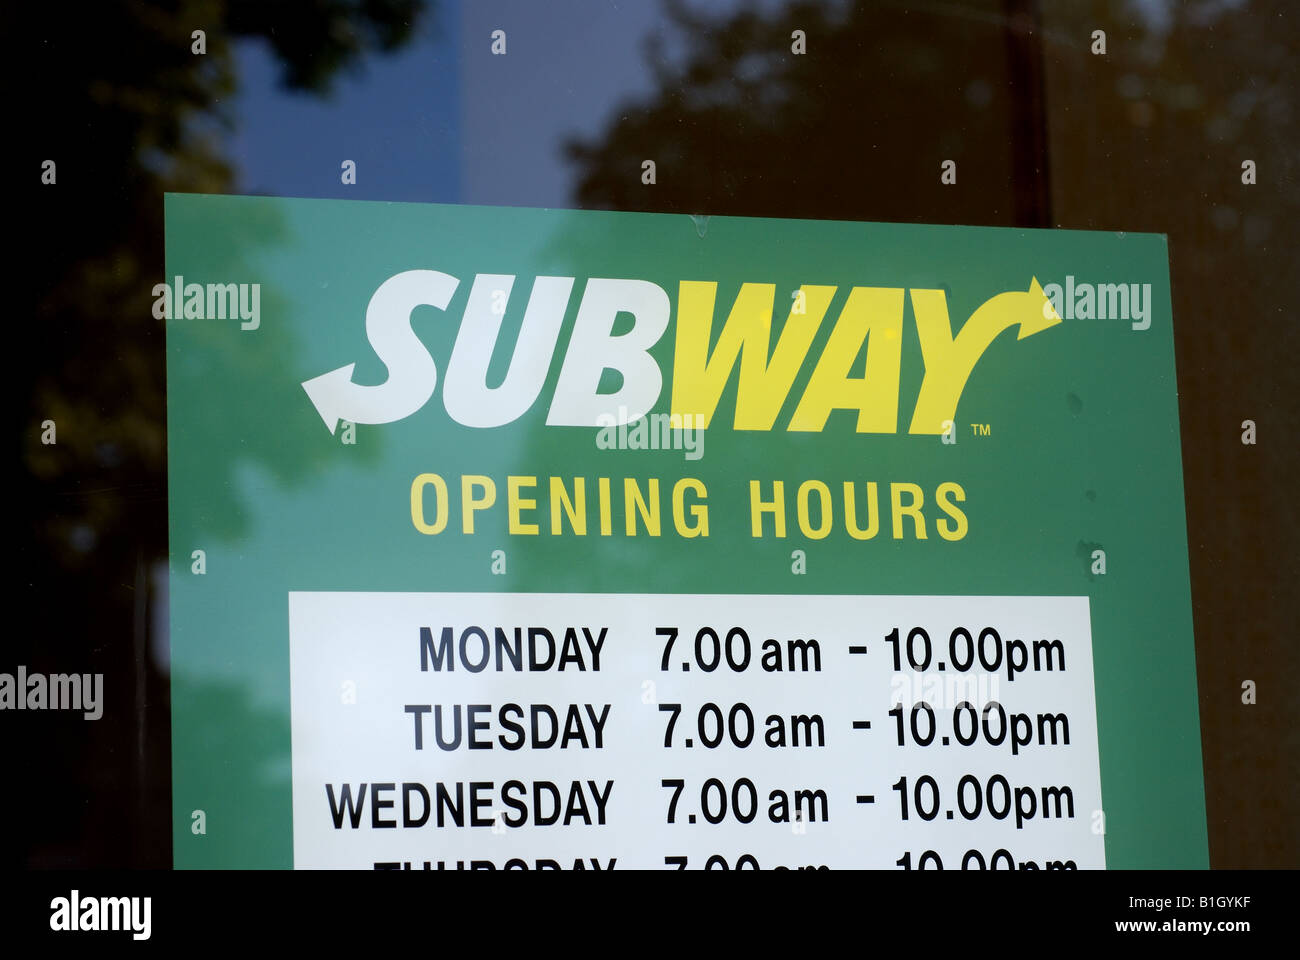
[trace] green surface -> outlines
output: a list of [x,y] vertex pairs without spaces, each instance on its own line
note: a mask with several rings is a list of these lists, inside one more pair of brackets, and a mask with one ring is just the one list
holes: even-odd
[[[1107,863],[1112,868],[1208,866],[1166,242],[1154,235],[713,217],[702,237],[691,217],[663,215],[169,194],[166,203],[167,279],[261,283],[261,328],[242,332],[237,321],[175,319],[167,321],[175,856],[176,867],[290,867],[292,860],[287,592],[295,590],[1016,595],[1090,596]],[[544,419],[586,277],[641,278],[661,285],[675,308],[682,279],[719,282],[715,338],[741,282],[840,287],[771,433],[730,429],[737,377],[730,378],[700,461],[684,461],[681,451],[599,451],[594,429],[547,427]],[[910,303],[905,307],[898,434],[855,434],[856,412],[836,411],[820,434],[784,431],[851,286],[945,289],[954,334],[975,308],[997,293],[1062,282],[1069,273],[1082,281],[1151,283],[1155,299],[1150,330],[1134,331],[1125,320],[1069,320],[1019,341],[1013,329],[1000,334],[976,366],[957,409],[958,444],[906,433],[924,369]],[[474,536],[462,535],[455,503],[444,534],[423,536],[410,523],[410,481],[422,472],[490,474],[504,504],[506,475],[660,478],[666,500],[677,477],[696,476],[708,485],[710,537],[686,540],[674,534],[667,502],[663,536],[626,538],[616,498],[614,536],[551,536],[544,510],[540,537],[509,536],[504,508],[482,513]],[[535,275],[577,277],[546,386],[534,407],[511,425],[476,431],[452,422],[443,407],[441,381],[473,278],[479,272],[518,275],[488,382],[500,383]],[[356,360],[355,382],[377,384],[387,375],[365,339],[364,308],[380,282],[408,269],[438,269],[462,280],[448,312],[417,308],[412,323],[439,367],[440,386],[422,411],[395,424],[357,427],[354,447],[329,434],[300,383]],[[882,532],[869,542],[848,538],[840,514],[829,538],[807,541],[794,523],[794,489],[806,479],[881,483]],[[958,543],[938,538],[927,501],[928,540],[889,538],[888,482],[918,482],[930,494],[944,480],[962,484],[970,532]],[[753,539],[749,533],[748,479],[786,481],[788,536]],[[669,410],[675,329],[672,321],[653,352],[665,376],[656,413]],[[491,575],[490,553],[507,550],[509,575]],[[1106,550],[1107,575],[1090,574],[1090,553]],[[808,574],[791,575],[793,549],[807,552]],[[192,835],[190,814],[206,811],[207,835]],[[194,549],[206,550],[206,575],[189,571]],[[971,423],[989,424],[990,436],[972,437]]]

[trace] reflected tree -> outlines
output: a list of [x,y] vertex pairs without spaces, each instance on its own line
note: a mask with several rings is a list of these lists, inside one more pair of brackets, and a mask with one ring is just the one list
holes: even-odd
[[[243,39],[261,39],[276,53],[284,86],[311,95],[323,95],[343,72],[408,42],[427,9],[419,0],[300,0],[271,4],[250,0],[178,0],[154,3],[120,1],[66,6],[33,4],[21,29],[31,51],[18,119],[32,213],[20,226],[19,241],[27,257],[19,273],[27,305],[16,319],[21,361],[16,365],[21,429],[17,498],[26,519],[16,548],[24,563],[22,601],[31,618],[7,658],[35,670],[103,672],[111,708],[95,724],[82,724],[53,757],[41,737],[23,746],[17,769],[57,771],[56,782],[79,782],[83,789],[49,797],[37,816],[28,862],[77,866],[101,864],[170,865],[165,831],[149,824],[169,821],[167,684],[148,652],[151,604],[142,596],[167,548],[164,328],[152,315],[152,286],[163,278],[163,193],[229,192],[237,176],[223,150],[236,121],[229,104],[238,82],[233,45]],[[45,160],[53,161],[54,185],[39,182]],[[91,820],[82,809],[91,794],[101,798]],[[56,443],[50,446],[43,424],[53,421]]]

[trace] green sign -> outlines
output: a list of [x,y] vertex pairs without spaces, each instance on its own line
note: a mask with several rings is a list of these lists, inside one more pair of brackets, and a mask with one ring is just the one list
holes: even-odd
[[166,197],[167,275],[153,293],[167,327],[175,860],[177,867],[663,867],[750,866],[1181,868],[1208,866],[1166,243],[1155,235],[208,196]]

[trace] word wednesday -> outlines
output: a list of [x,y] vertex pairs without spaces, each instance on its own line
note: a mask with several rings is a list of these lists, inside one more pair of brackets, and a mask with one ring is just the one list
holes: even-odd
[[55,674],[48,677],[38,673],[28,674],[25,666],[19,665],[16,675],[0,672],[0,710],[65,710],[82,711],[86,720],[97,720],[103,715],[102,696],[103,674]]
[[498,826],[498,817],[506,827],[517,828],[531,823],[539,827],[580,823],[589,826],[606,824],[606,809],[615,781],[574,780],[562,785],[549,781],[507,781],[498,785],[495,781],[437,782],[430,789],[420,782],[341,784],[337,794],[332,783],[325,784],[334,829],[343,830],[345,823],[358,830],[363,820],[369,788],[371,828],[398,828],[396,791],[400,788],[400,827],[410,830],[428,825],[489,828]]
[[78,890],[73,889],[69,897],[58,897],[51,900],[50,930],[62,932],[97,931],[131,931],[134,940],[148,940],[151,935],[151,897],[81,897]]

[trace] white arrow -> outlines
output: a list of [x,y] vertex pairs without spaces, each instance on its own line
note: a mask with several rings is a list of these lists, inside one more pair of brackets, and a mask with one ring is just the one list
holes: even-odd
[[335,369],[301,384],[332,434],[340,419],[361,424],[379,424],[395,422],[416,413],[431,397],[437,382],[437,369],[431,356],[410,325],[410,314],[416,306],[428,305],[445,310],[459,284],[458,279],[442,272],[427,270],[411,270],[397,274],[382,283],[370,299],[366,313],[366,331],[369,344],[389,371],[385,383],[371,386],[352,383],[354,363]]

